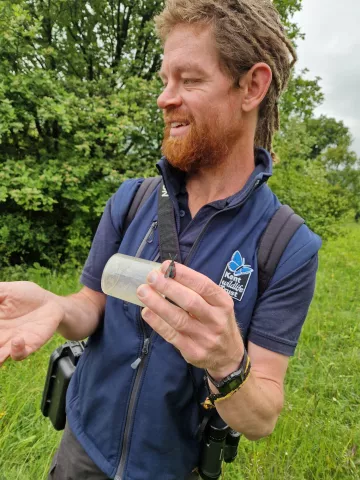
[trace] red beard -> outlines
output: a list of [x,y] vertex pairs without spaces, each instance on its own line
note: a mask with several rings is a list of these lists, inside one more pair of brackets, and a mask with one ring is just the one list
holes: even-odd
[[[184,136],[176,137],[171,137],[169,121],[165,120],[164,139],[162,145],[162,151],[171,165],[187,173],[194,173],[202,169],[207,169],[219,164],[228,151],[228,142],[232,136],[229,132],[225,133],[221,129],[217,118],[211,118],[211,124],[206,122],[199,126],[197,126],[193,117],[186,119],[189,123],[189,130]],[[177,121],[175,114],[172,116],[168,114],[172,121]],[[184,121],[183,116],[180,121]]]

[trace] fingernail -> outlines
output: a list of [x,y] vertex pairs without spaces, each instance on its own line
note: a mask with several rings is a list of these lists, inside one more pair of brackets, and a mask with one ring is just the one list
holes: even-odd
[[139,297],[143,298],[147,296],[148,290],[147,286],[146,285],[142,285],[137,289],[137,293],[138,297]]
[[158,277],[158,274],[155,272],[153,271],[148,275],[147,280],[149,284],[154,284],[156,281]]
[[145,320],[149,318],[150,314],[150,311],[146,308],[144,308],[141,313],[143,318],[144,320],[145,318]]

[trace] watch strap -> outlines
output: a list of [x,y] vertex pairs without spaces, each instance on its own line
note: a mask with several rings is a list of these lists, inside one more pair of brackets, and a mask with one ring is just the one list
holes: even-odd
[[247,379],[249,375],[251,367],[251,362],[246,350],[244,350],[244,355],[242,360],[238,369],[227,376],[220,381],[216,381],[209,373],[207,370],[206,373],[208,380],[218,389],[219,393],[217,394],[210,394],[209,397],[211,403],[221,398],[229,397],[241,388]]

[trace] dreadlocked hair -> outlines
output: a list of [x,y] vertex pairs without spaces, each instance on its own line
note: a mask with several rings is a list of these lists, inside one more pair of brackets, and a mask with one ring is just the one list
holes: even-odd
[[163,12],[155,18],[157,32],[163,44],[173,27],[179,24],[199,24],[212,26],[220,58],[221,65],[238,86],[240,78],[257,63],[264,62],[272,69],[273,78],[267,94],[260,106],[257,127],[255,135],[255,146],[267,149],[276,158],[272,148],[273,136],[280,126],[278,102],[281,94],[286,87],[290,76],[291,70],[297,59],[296,52],[281,23],[280,17],[271,0],[167,0]]

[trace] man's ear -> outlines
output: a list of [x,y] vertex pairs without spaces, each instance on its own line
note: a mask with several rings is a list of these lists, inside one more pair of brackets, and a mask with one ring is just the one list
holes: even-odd
[[272,80],[272,72],[270,67],[264,63],[256,63],[240,80],[240,86],[243,92],[243,97],[242,108],[244,112],[250,112],[259,106],[269,90]]

